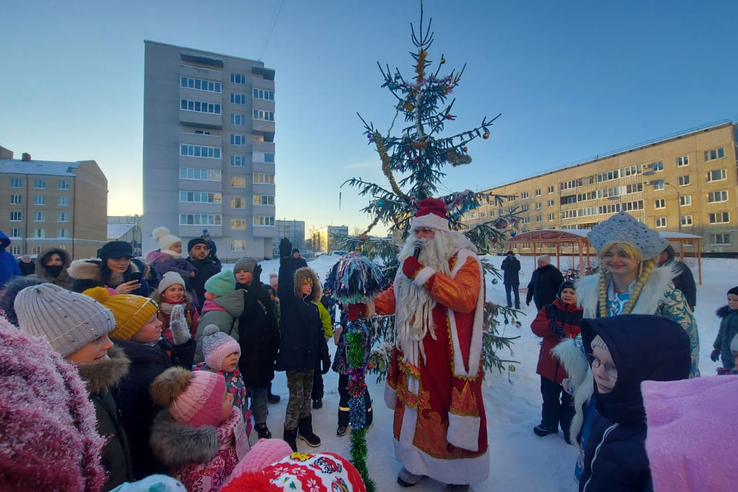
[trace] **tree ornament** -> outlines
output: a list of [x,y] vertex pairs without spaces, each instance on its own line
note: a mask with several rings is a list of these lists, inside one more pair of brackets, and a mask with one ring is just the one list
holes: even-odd
[[515,237],[516,236],[516,232],[514,231],[511,232],[511,237]]
[[413,110],[414,108],[413,104],[409,102],[408,102],[404,105],[404,109],[409,112]]
[[446,59],[443,57],[442,57],[440,62],[441,64],[445,64],[446,63]]
[[496,237],[492,239],[492,242],[496,244],[498,241],[498,240]]
[[463,147],[462,148],[463,152],[467,152],[467,150],[468,150],[466,146],[465,146]]
[[485,140],[489,138],[490,134],[488,132],[484,132],[482,136]]
[[453,119],[453,116],[451,114],[447,114],[446,117],[446,119],[451,120]]

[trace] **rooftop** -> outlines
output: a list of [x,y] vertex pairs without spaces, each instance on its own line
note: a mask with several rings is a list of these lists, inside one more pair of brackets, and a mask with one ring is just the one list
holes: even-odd
[[7,174],[26,174],[43,175],[66,176],[75,177],[74,170],[79,166],[79,162],[43,161],[34,160],[28,161],[24,161],[20,159],[0,159],[0,173]]

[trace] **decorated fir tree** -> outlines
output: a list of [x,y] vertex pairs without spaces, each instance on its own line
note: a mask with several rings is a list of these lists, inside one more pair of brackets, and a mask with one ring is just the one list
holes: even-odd
[[[428,51],[433,42],[432,20],[424,27],[422,3],[418,32],[411,24],[412,38],[416,51],[411,53],[414,60],[414,75],[410,78],[404,77],[398,69],[379,66],[386,87],[395,98],[395,114],[390,127],[384,134],[359,115],[365,127],[364,133],[379,154],[382,170],[389,183],[389,188],[357,178],[349,179],[345,184],[359,188],[359,195],[371,197],[371,202],[362,210],[374,218],[364,233],[355,237],[342,237],[347,247],[375,259],[384,265],[386,279],[395,278],[397,247],[388,239],[370,238],[369,233],[381,221],[392,233],[399,232],[406,238],[419,201],[430,196],[446,202],[449,222],[455,229],[464,233],[477,248],[480,256],[499,251],[508,234],[513,234],[518,222],[512,210],[509,215],[469,227],[462,223],[463,214],[485,204],[491,204],[501,208],[507,196],[473,192],[469,190],[438,196],[438,187],[445,174],[443,170],[448,165],[455,167],[473,162],[467,146],[475,139],[489,139],[492,124],[500,116],[490,119],[484,117],[478,127],[444,136],[445,129],[456,117],[453,111],[454,100],[447,100],[459,83],[464,69],[440,75],[447,62],[442,54],[435,68]],[[514,371],[513,361],[498,357],[499,349],[510,348],[515,337],[500,336],[500,324],[518,324],[516,311],[487,301],[484,310],[483,365],[486,372],[493,369]],[[392,315],[380,320],[375,337],[380,342],[373,352],[368,368],[383,378],[387,370],[394,343],[394,325]],[[484,272],[493,276],[492,283],[497,283],[500,274],[490,263],[483,260]]]

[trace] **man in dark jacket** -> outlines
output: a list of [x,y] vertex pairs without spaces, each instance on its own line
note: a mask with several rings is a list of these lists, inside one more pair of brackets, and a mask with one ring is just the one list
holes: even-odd
[[31,275],[35,273],[35,263],[30,255],[23,255],[21,259],[17,261],[22,276],[26,276]]
[[675,287],[683,293],[691,310],[694,312],[696,304],[696,298],[697,290],[693,274],[690,268],[683,262],[675,259],[675,254],[672,246],[668,245],[664,251],[660,253],[658,267],[663,267],[672,268],[677,274],[672,280]]
[[515,256],[513,251],[507,251],[507,257],[503,261],[501,267],[504,273],[503,280],[504,285],[507,298],[507,306],[508,308],[512,307],[511,290],[514,292],[515,304],[515,309],[520,309],[519,286],[520,282],[519,277],[519,272],[521,268],[520,262]]
[[221,271],[221,267],[215,264],[208,258],[209,252],[206,241],[202,238],[193,238],[188,243],[188,248],[189,256],[187,261],[197,268],[195,276],[188,278],[189,284],[197,294],[200,310],[204,304],[205,300],[204,296],[205,292],[204,283],[211,277]]
[[550,256],[543,255],[538,258],[538,268],[533,272],[526,297],[526,304],[530,305],[531,300],[533,300],[538,311],[544,306],[552,303],[556,297],[559,287],[564,280],[563,276],[559,270],[551,264]]

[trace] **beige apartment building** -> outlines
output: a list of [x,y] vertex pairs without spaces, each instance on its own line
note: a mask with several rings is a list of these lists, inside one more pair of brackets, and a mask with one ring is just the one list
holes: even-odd
[[656,230],[701,235],[703,253],[738,253],[738,187],[737,150],[738,126],[730,121],[687,131],[539,175],[492,188],[484,191],[504,195],[515,195],[516,199],[505,203],[503,208],[488,204],[465,214],[464,222],[468,225],[490,220],[513,211],[520,217],[519,232],[552,229],[588,229],[623,209]]
[[13,152],[0,147],[0,229],[12,240],[8,251],[15,255],[36,254],[48,247],[55,246],[68,250],[74,259],[96,256],[97,249],[107,241],[107,179],[94,160],[71,162],[45,161],[32,160],[29,154],[24,153],[21,159],[13,159]]

